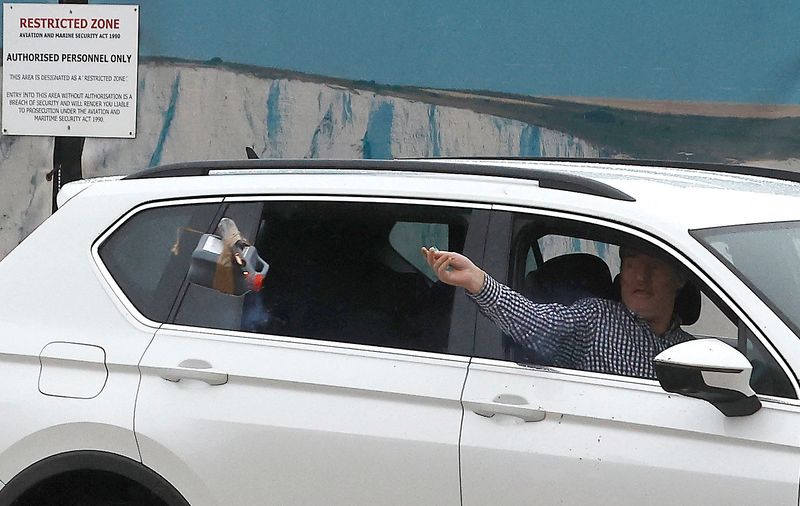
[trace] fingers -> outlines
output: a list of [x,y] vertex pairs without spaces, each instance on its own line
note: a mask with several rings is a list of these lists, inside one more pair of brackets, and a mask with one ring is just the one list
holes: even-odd
[[440,255],[436,258],[432,267],[434,271],[441,280],[451,263],[452,259],[451,255],[445,253]]
[[434,247],[427,248],[425,247],[421,247],[421,252],[425,257],[427,262],[431,267],[431,268],[435,270],[434,265],[437,259],[441,257],[445,252],[440,251]]
[[446,251],[440,251],[432,247],[428,248],[422,247],[420,251],[425,256],[426,261],[440,281],[450,285],[462,287],[468,290],[472,293],[478,293],[483,284],[485,273],[476,266],[466,257],[458,253]]
[[423,247],[420,248],[421,253],[426,259],[426,261],[429,261],[429,249],[423,246]]
[[424,256],[426,261],[431,268],[433,268],[433,261],[434,261],[432,252],[427,248],[422,246],[421,251],[422,255]]
[[454,259],[454,253],[444,251],[440,251],[433,247],[427,248],[422,246],[421,252],[425,257],[428,264],[440,280],[447,282],[451,271],[452,271],[452,263]]

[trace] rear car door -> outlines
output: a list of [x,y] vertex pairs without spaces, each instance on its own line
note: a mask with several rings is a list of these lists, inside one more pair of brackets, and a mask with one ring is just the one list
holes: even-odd
[[[729,419],[705,401],[667,393],[653,380],[571,370],[533,363],[485,319],[480,318],[476,340],[476,358],[471,362],[463,396],[465,411],[461,444],[463,499],[464,505],[545,503],[592,504],[797,504],[800,460],[796,426],[800,418],[797,402],[797,385],[788,368],[751,323],[722,292],[710,292],[704,301],[717,300],[722,306],[705,320],[706,332],[714,316],[727,315],[734,320],[720,327],[723,340],[742,340],[739,347],[765,363],[754,387],[764,407],[753,415]],[[486,259],[487,265],[497,265],[495,275],[520,291],[524,290],[525,258],[530,243],[523,242],[530,227],[539,227],[533,237],[569,237],[565,244],[604,258],[613,268],[615,252],[603,242],[617,243],[628,235],[643,239],[642,233],[593,220],[545,212],[536,213],[518,208],[509,208],[494,222],[505,227],[489,233],[512,237],[502,258]],[[548,257],[540,251],[533,255],[534,264]],[[534,240],[533,249],[547,246]],[[734,335],[725,335],[732,326]]]
[[144,463],[169,479],[192,504],[460,504],[458,442],[462,413],[460,399],[471,351],[476,311],[464,296],[434,280],[418,250],[422,244],[454,249],[481,258],[488,210],[460,204],[367,199],[296,197],[229,199],[225,217],[230,218],[270,266],[261,292],[236,297],[188,283],[172,323],[161,327],[141,362],[142,380],[136,411],[136,432]]
[[[0,480],[9,480],[28,466],[40,462],[33,476],[62,472],[70,466],[95,470],[101,464],[95,456],[123,456],[135,463],[140,457],[133,431],[134,406],[139,382],[138,363],[161,321],[165,320],[182,282],[170,277],[171,266],[189,259],[169,253],[178,233],[185,228],[206,229],[211,223],[222,199],[206,199],[187,205],[176,203],[168,209],[143,206],[110,227],[110,221],[138,204],[138,196],[130,192],[122,197],[100,191],[89,197],[75,199],[51,217],[2,262],[0,273],[5,288],[0,292],[0,364],[4,380],[0,386],[0,405],[5,421],[0,436]],[[20,480],[5,489],[5,493],[20,492],[32,483]],[[100,484],[88,493],[99,493],[104,485]],[[40,460],[59,454],[60,459]],[[102,279],[111,281],[112,289]]]

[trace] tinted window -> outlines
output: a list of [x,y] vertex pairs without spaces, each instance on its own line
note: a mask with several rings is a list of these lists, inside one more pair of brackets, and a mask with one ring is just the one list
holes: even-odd
[[[455,290],[433,279],[421,260],[420,247],[424,245],[463,251],[472,211],[468,209],[385,203],[311,202],[263,202],[253,222],[257,224],[249,239],[270,266],[262,291],[241,296],[199,294],[210,289],[190,289],[177,314],[176,323],[251,332],[437,352],[448,352],[450,326]],[[232,204],[226,214],[231,214],[238,204]]]
[[141,313],[152,320],[162,322],[166,320],[188,269],[191,254],[201,234],[207,231],[220,204],[198,204],[154,208],[145,210],[135,215],[116,230],[99,248],[99,255],[114,279],[128,298]]
[[420,246],[434,246],[441,250],[449,250],[449,228],[447,224],[439,223],[397,222],[392,228],[389,237],[390,243],[397,253],[421,272],[427,275],[431,281],[436,281],[437,277],[424,258],[420,253]]

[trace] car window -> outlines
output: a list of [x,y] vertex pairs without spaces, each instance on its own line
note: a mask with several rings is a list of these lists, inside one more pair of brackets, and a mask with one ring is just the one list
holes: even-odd
[[[548,234],[541,237],[537,240],[538,247],[541,252],[542,260],[546,261],[554,257],[572,253],[590,253],[603,259],[607,264],[610,270],[611,275],[614,276],[619,273],[619,263],[618,246],[604,242],[556,234]],[[533,248],[530,249],[532,254]]]
[[[599,241],[554,234],[548,234],[538,239],[537,244],[544,262],[559,256],[577,253],[586,253],[594,255],[602,259],[607,265],[612,278],[616,278],[620,271],[619,246]],[[737,327],[724,313],[705,293],[701,293],[701,310],[697,322],[691,325],[685,326],[684,330],[697,337],[715,337],[735,346],[737,341]],[[527,263],[533,258],[533,248],[529,248]],[[535,270],[535,265],[529,272],[526,268],[526,275]]]
[[[259,210],[245,213],[255,225],[249,238],[269,267],[262,290],[239,297],[216,293],[209,288],[189,286],[174,323],[274,335],[297,337],[435,352],[447,352],[455,289],[435,280],[419,252],[423,245],[463,252],[472,210],[463,208],[368,202],[268,202],[259,203]],[[233,203],[225,214],[229,217],[238,207]]]
[[[613,279],[620,273],[619,246],[600,241],[555,234],[547,234],[536,241],[544,262],[556,257],[576,253],[586,253],[594,255],[602,259],[607,265]],[[684,330],[697,337],[715,337],[735,346],[737,341],[737,327],[707,295],[701,292],[701,308],[700,315],[696,323],[684,327]],[[534,248],[530,247],[526,264],[526,276],[537,268],[533,259]]]
[[741,225],[692,231],[692,235],[720,259],[745,283],[752,288],[767,305],[800,337],[800,298],[796,297],[800,290],[800,221]]
[[[529,299],[542,304],[556,303],[568,306],[586,298],[597,298],[621,303],[619,283],[620,246],[646,248],[655,248],[634,237],[613,229],[577,221],[520,214],[514,217],[508,284]],[[751,383],[756,393],[786,397],[796,397],[790,381],[776,361],[760,342],[736,316],[708,287],[689,275],[686,287],[678,293],[675,310],[677,317],[683,319],[682,329],[697,338],[713,337],[739,349],[752,362],[754,369]],[[504,335],[502,356],[491,356],[486,358],[501,358],[525,364],[542,365],[554,365],[548,359],[520,345],[508,335]],[[669,261],[678,264],[678,260],[670,257]],[[668,257],[667,252],[660,251],[664,258]]]
[[166,321],[187,271],[192,250],[200,235],[207,230],[219,208],[219,204],[196,204],[188,205],[158,207],[144,210],[134,215],[114,231],[98,249],[99,256],[115,281],[136,308],[149,319],[160,322]]
[[[226,329],[238,329],[242,321],[242,297],[233,297],[212,288],[193,283],[186,282],[183,302],[179,307],[175,319],[176,323],[190,323],[195,326]],[[225,206],[224,217],[232,221],[236,226],[244,238],[250,241],[254,240],[260,223],[262,204],[258,202],[248,202]],[[228,272],[229,276],[233,276],[233,272]],[[193,243],[192,248],[198,246]]]
[[392,247],[402,258],[428,277],[432,281],[436,281],[437,277],[420,253],[420,246],[433,246],[441,250],[449,250],[449,228],[447,224],[439,223],[430,223],[408,222],[400,221],[394,224],[389,235],[389,241]]
[[700,315],[696,323],[684,327],[684,329],[696,337],[713,337],[724,341],[733,346],[737,346],[738,334],[738,330],[737,326],[716,303],[712,301],[704,291],[701,291],[701,308]]

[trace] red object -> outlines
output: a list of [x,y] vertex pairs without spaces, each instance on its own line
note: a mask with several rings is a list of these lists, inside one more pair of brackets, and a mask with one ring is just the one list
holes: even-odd
[[252,284],[252,289],[257,292],[262,290],[263,286],[264,276],[261,274],[257,274],[253,277]]

